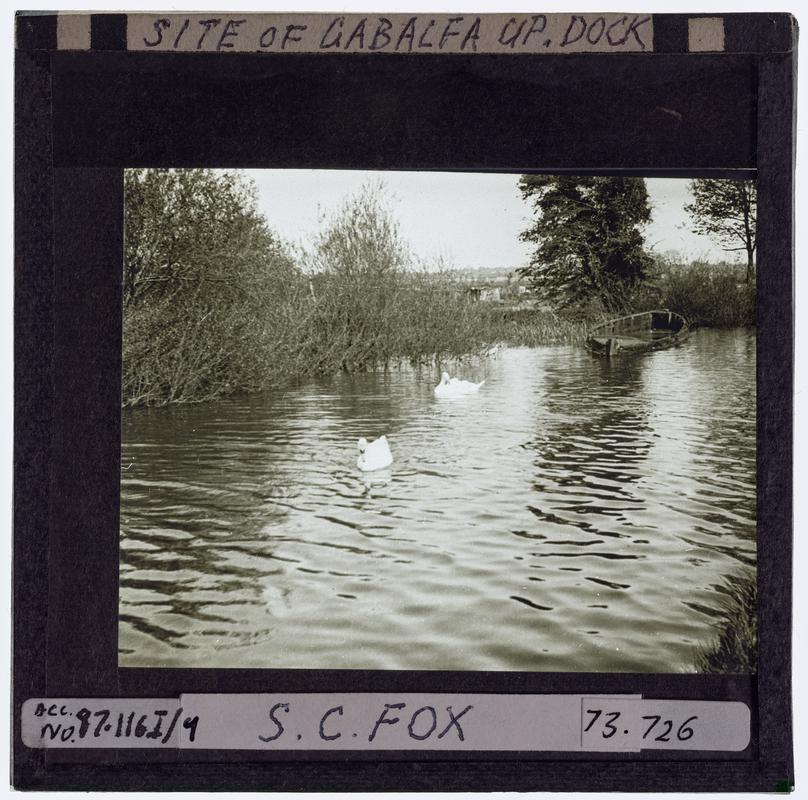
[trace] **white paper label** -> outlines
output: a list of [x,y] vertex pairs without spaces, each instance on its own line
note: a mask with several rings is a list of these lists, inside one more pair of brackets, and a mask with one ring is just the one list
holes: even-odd
[[651,15],[634,13],[474,14],[286,14],[212,13],[188,14],[130,14],[127,18],[128,50],[167,52],[362,53],[400,54],[489,53],[617,53],[653,51],[653,20]]
[[527,752],[638,751],[644,749],[739,751],[747,748],[750,738],[750,711],[741,702],[652,700],[630,695],[615,696],[395,693],[366,693],[184,694],[178,699],[30,699],[22,707],[22,739],[31,748],[153,748],[312,751],[496,751]]

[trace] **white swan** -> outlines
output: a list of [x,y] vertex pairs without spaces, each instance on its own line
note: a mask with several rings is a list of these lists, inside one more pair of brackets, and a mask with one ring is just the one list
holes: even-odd
[[447,372],[443,372],[441,378],[441,382],[435,387],[434,392],[436,396],[443,397],[447,397],[471,394],[477,391],[485,382],[484,380],[479,383],[475,383],[454,378],[450,378]]
[[359,453],[357,464],[360,469],[367,472],[382,469],[389,466],[393,461],[393,457],[386,437],[384,435],[369,443],[364,437],[359,439],[358,443]]

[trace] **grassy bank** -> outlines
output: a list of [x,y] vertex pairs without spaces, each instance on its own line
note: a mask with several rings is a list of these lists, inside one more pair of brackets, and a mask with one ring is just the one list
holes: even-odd
[[587,330],[596,320],[573,319],[546,309],[538,309],[526,306],[522,307],[499,306],[477,302],[473,311],[480,329],[485,331],[487,340],[513,346],[537,346],[553,344],[583,344]]
[[748,674],[756,672],[757,657],[757,593],[756,574],[751,568],[725,580],[721,587],[723,599],[721,606],[722,617],[716,626],[715,639],[697,653],[695,661],[695,670],[700,673],[731,673]]

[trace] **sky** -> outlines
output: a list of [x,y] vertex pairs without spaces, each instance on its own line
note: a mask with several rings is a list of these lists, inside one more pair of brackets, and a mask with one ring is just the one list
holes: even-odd
[[[532,245],[519,240],[519,234],[530,225],[531,207],[522,199],[517,187],[518,175],[477,173],[312,170],[244,170],[258,186],[258,205],[273,230],[285,240],[297,244],[309,243],[322,227],[322,220],[332,217],[348,199],[369,183],[383,181],[388,206],[399,223],[402,237],[427,266],[440,258],[451,268],[511,268],[524,265],[529,261]],[[652,210],[652,220],[645,230],[647,245],[658,253],[676,249],[688,259],[698,258],[710,261],[735,260],[738,255],[725,252],[708,237],[692,233],[690,220],[684,209],[690,198],[686,179],[646,179]]]

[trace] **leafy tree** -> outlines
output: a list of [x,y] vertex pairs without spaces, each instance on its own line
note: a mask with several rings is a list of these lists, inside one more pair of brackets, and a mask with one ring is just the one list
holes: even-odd
[[328,349],[316,344],[317,351],[339,352],[339,367],[349,371],[365,367],[374,361],[382,361],[389,357],[393,312],[402,289],[405,275],[411,267],[412,259],[408,246],[402,239],[397,222],[384,199],[386,188],[383,183],[370,182],[346,200],[330,218],[323,220],[324,226],[303,258],[304,267],[312,277],[317,303],[316,324],[312,327],[331,343]]
[[528,276],[535,289],[559,307],[582,306],[597,300],[608,310],[621,310],[629,304],[632,294],[645,278],[653,262],[644,249],[642,226],[650,220],[650,208],[644,179],[638,178],[524,175],[518,183],[524,200],[531,200],[537,217],[532,226],[521,235],[522,239],[537,244],[530,263],[522,272]]
[[372,281],[382,275],[401,271],[409,266],[411,259],[408,247],[401,237],[398,225],[390,209],[384,202],[386,187],[383,182],[368,182],[358,192],[344,202],[315,239],[313,249],[307,256],[306,261],[308,270],[315,273],[335,273],[348,278],[356,278],[365,282]]
[[280,246],[256,208],[255,187],[236,172],[219,172],[207,169],[178,170],[147,169],[126,171],[125,176],[125,223],[126,237],[124,283],[124,294],[127,304],[148,298],[195,294],[201,298],[207,295],[220,298],[247,292],[259,282],[268,265],[279,262]]
[[723,179],[697,179],[690,182],[689,187],[694,199],[692,203],[684,207],[694,220],[694,232],[711,236],[727,251],[745,251],[747,256],[746,282],[751,282],[754,271],[754,265],[756,246],[756,184],[752,181],[738,181]]
[[257,210],[254,187],[237,173],[198,169],[186,170],[144,169],[125,172],[124,353],[123,396],[124,403],[158,403],[207,399],[242,389],[260,387],[266,374],[267,344],[279,300],[295,288],[297,272]]

